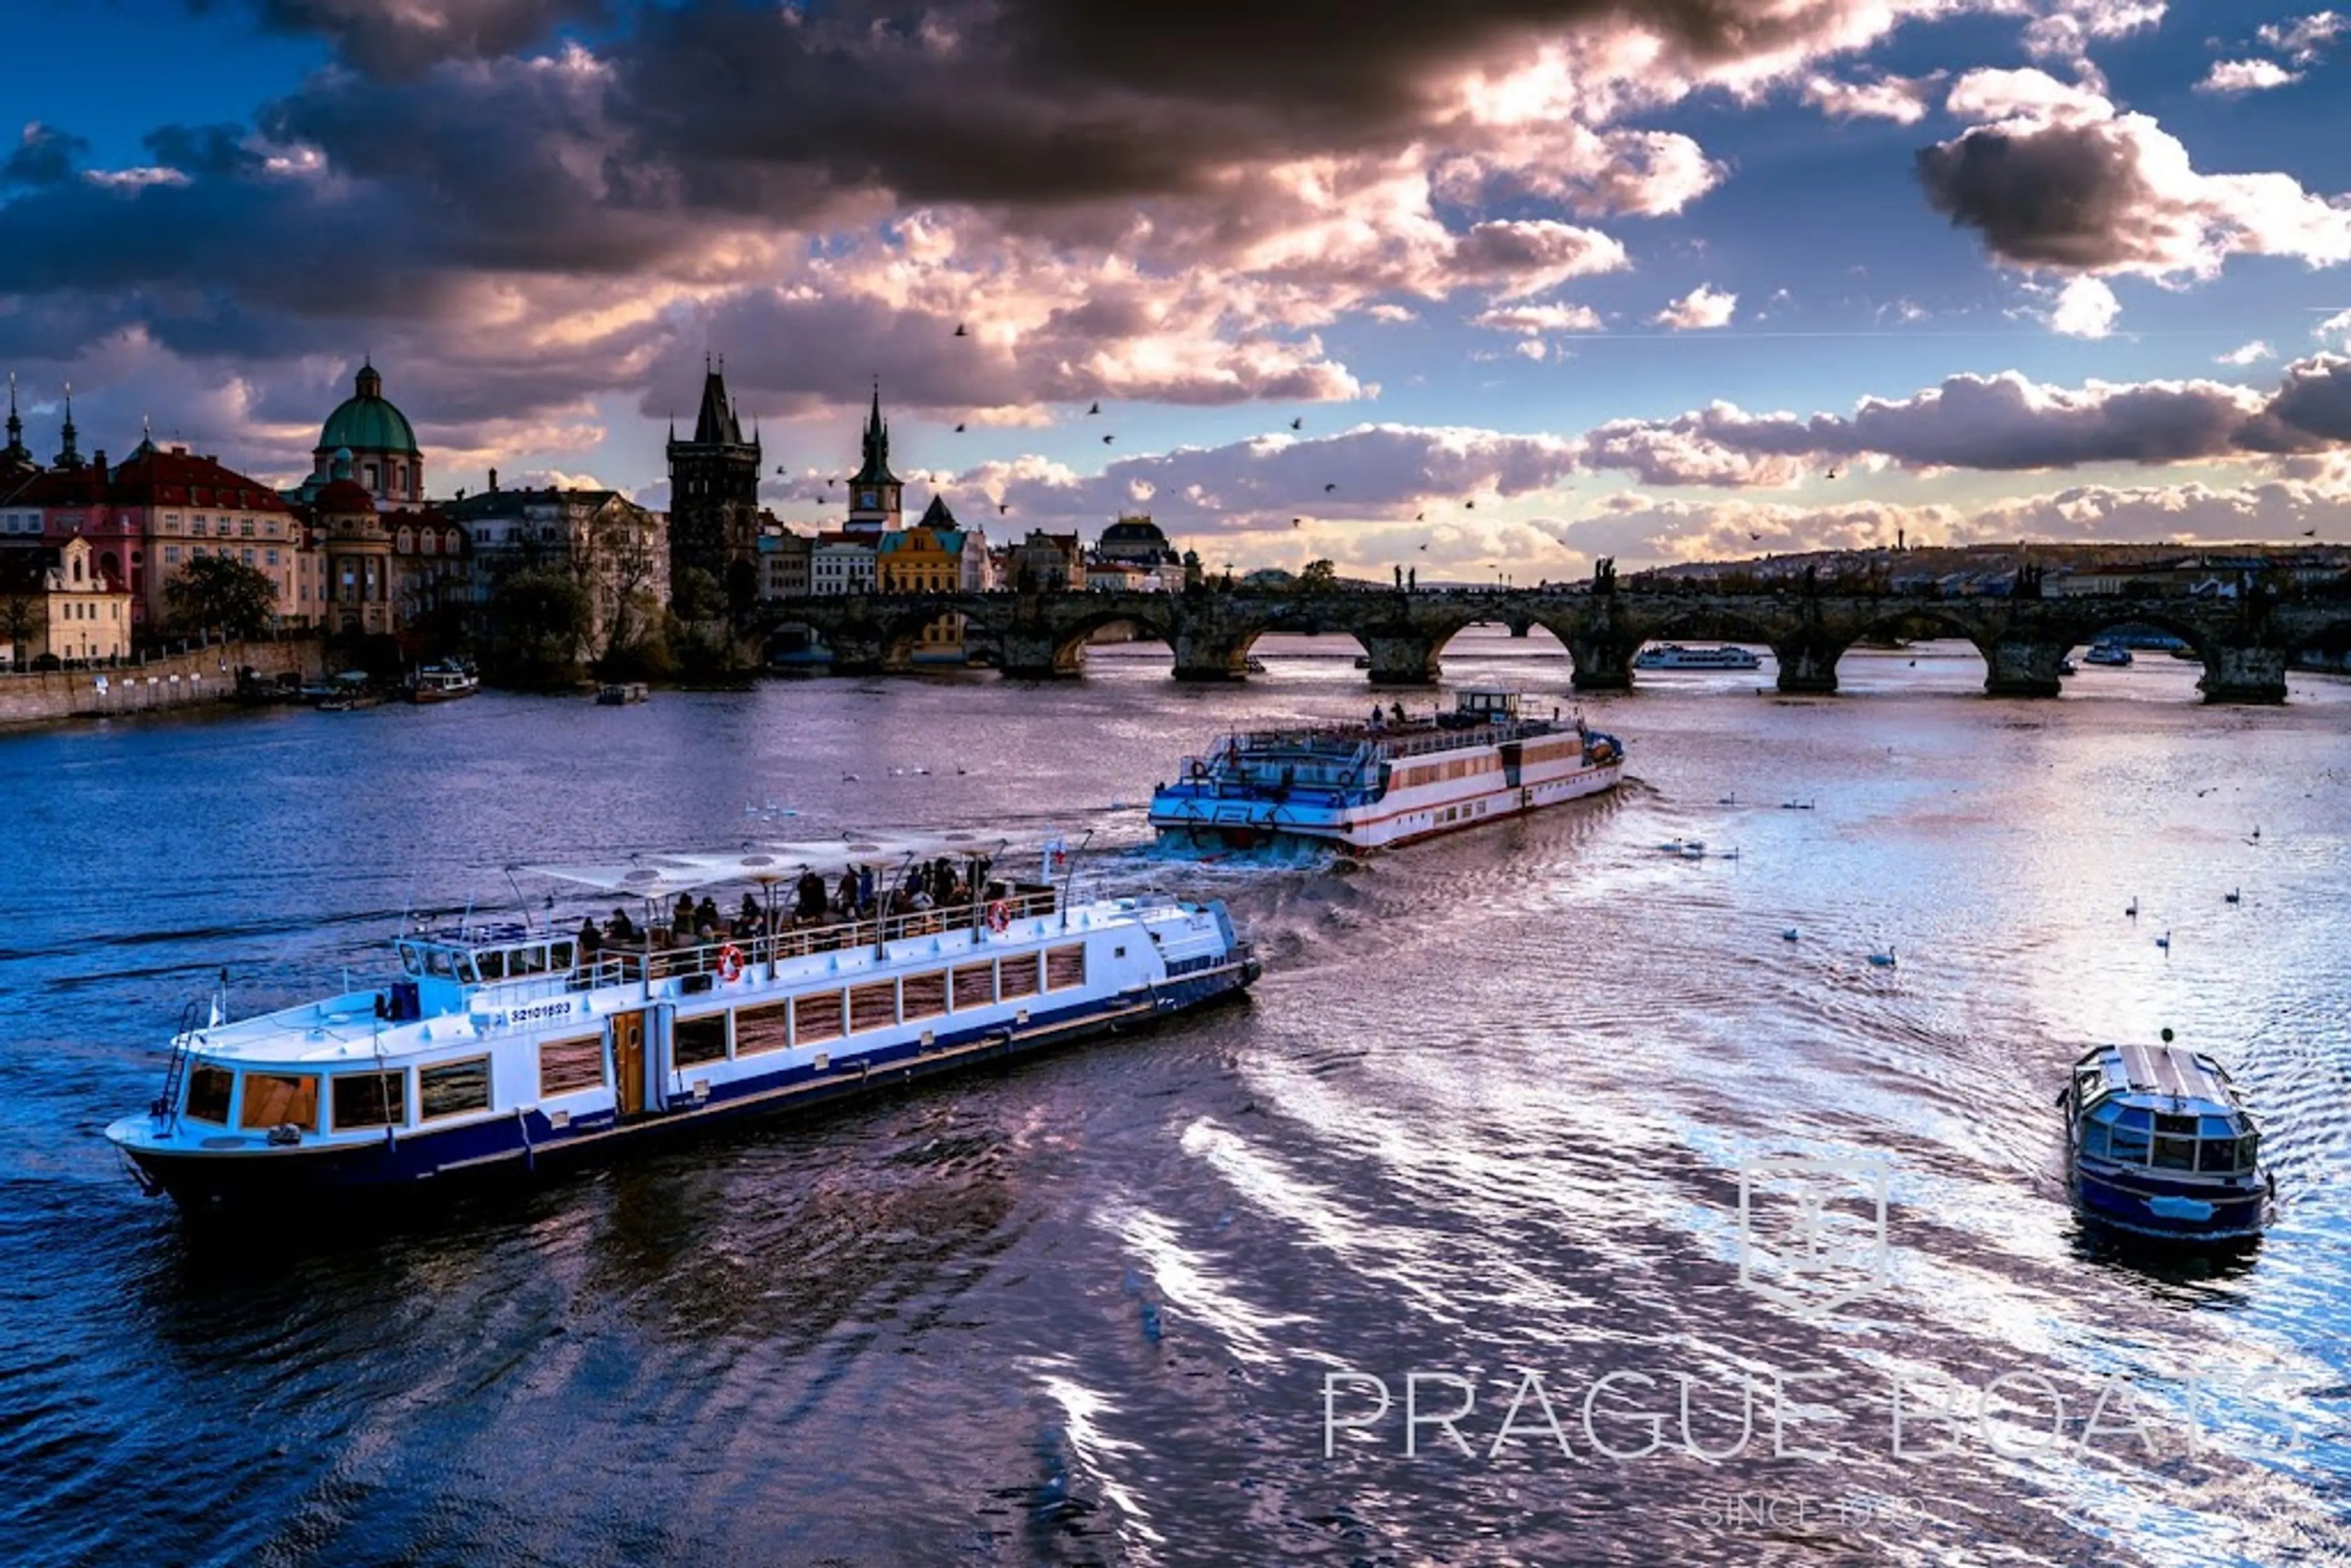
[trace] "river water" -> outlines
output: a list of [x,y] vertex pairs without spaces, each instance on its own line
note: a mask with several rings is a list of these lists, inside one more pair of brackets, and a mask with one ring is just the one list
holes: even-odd
[[[1142,847],[1148,788],[1224,727],[1366,708],[1350,643],[1270,639],[1247,688],[1178,689],[1158,648],[1098,648],[1083,683],[1034,688],[980,675],[784,682],[619,709],[496,694],[440,708],[276,713],[75,727],[0,739],[9,831],[0,1113],[0,1562],[210,1563],[2279,1563],[2343,1562],[2351,1547],[2351,683],[2302,676],[2281,710],[2202,708],[2185,663],[2085,672],[2058,702],[1990,702],[1963,645],[1849,654],[1837,699],[1759,696],[1771,674],[1667,675],[1583,709],[1630,745],[1615,795],[1340,869],[1311,857],[1184,862]],[[1268,962],[1249,1001],[1098,1046],[378,1224],[192,1231],[119,1173],[99,1131],[153,1094],[172,1018],[225,966],[239,1012],[371,974],[402,913],[511,899],[502,865],[888,826],[1004,825],[1093,833],[1091,880],[1227,897]],[[2225,1060],[2265,1118],[2281,1215],[2251,1256],[2197,1265],[2121,1254],[2078,1232],[2064,1200],[2055,1093],[2083,1049],[2168,1028]],[[1772,1176],[1752,1168],[1756,1228],[1740,1229],[1743,1164],[1805,1159],[1849,1240],[1885,1181],[1884,1240],[1824,1277],[1775,1265]],[[1573,704],[1557,646],[1472,632],[1447,651],[1447,675]]]

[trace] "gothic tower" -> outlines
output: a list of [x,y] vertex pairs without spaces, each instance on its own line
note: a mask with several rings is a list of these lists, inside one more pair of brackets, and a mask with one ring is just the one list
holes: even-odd
[[723,363],[713,369],[706,361],[705,382],[693,440],[678,441],[673,424],[667,447],[671,483],[669,540],[672,591],[674,595],[687,570],[699,568],[727,591],[730,604],[740,597],[735,579],[749,577],[756,598],[758,500],[762,450],[756,434],[746,442],[723,380]]
[[888,460],[888,432],[880,411],[877,381],[868,421],[862,434],[862,465],[850,482],[849,510],[843,531],[852,535],[872,536],[901,530],[903,483],[890,471]]

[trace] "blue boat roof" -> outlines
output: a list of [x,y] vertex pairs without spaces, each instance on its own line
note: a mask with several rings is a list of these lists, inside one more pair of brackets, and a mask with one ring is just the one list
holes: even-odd
[[2231,1080],[2212,1058],[2181,1045],[2130,1042],[2099,1047],[2082,1057],[2076,1067],[2103,1067],[2107,1093],[2194,1104],[2223,1111],[2242,1110]]

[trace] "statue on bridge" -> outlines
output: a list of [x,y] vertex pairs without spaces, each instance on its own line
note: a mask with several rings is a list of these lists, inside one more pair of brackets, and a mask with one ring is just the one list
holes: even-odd
[[1602,557],[1595,560],[1591,592],[1597,596],[1613,595],[1615,591],[1615,563],[1613,557]]
[[2015,575],[2011,597],[2023,599],[2038,599],[2043,596],[2043,580],[2045,569],[2038,565],[2027,563],[2020,566]]

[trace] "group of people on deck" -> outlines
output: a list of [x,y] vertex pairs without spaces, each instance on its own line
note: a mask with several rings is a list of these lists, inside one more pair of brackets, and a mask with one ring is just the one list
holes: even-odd
[[[681,893],[672,914],[668,940],[676,945],[748,940],[763,936],[873,917],[878,912],[893,915],[969,905],[981,892],[1001,896],[1001,886],[989,882],[990,861],[983,857],[971,861],[967,877],[944,857],[910,866],[901,885],[883,894],[871,867],[845,868],[835,888],[813,869],[803,873],[795,885],[790,910],[764,911],[756,896],[747,891],[733,919],[725,920],[713,898]],[[632,923],[624,909],[616,907],[610,921],[601,927],[593,918],[584,919],[578,936],[584,955],[591,956],[606,946],[631,946],[648,942],[651,935]]]

